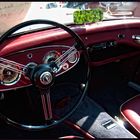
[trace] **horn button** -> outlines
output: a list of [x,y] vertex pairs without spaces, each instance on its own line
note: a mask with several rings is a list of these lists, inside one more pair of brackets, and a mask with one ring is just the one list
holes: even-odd
[[26,70],[26,74],[30,79],[35,86],[41,88],[45,89],[49,87],[53,84],[54,78],[53,72],[52,71],[52,67],[51,69],[50,65],[46,64],[41,64],[39,65],[33,65],[35,66],[31,65],[28,65],[27,69]]
[[53,78],[51,73],[48,71],[43,73],[42,73],[40,77],[40,82],[44,85],[49,85],[52,81]]

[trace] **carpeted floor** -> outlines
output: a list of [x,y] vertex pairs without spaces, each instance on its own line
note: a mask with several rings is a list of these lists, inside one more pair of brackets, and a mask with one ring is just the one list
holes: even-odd
[[126,65],[125,69],[121,69],[122,64],[118,63],[113,63],[111,64],[105,65],[100,67],[94,68],[92,71],[91,83],[92,83],[89,88],[90,92],[89,96],[98,103],[112,116],[119,116],[120,114],[120,105],[128,99],[138,94],[140,93],[128,86],[128,82],[132,79],[129,77],[131,77],[130,73],[125,72],[125,70],[129,70],[127,66]]

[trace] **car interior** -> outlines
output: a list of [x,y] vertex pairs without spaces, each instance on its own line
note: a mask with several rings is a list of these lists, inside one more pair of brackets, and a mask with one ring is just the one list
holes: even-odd
[[[124,19],[106,20],[88,24],[74,24],[66,25],[58,22],[45,19],[37,19],[25,21],[15,25],[9,29],[0,36],[0,123],[0,138],[33,139],[85,139],[108,138],[140,138],[140,108],[139,110],[140,101],[140,18],[130,18]],[[13,34],[17,31],[28,26],[37,25],[39,24],[51,25],[50,27],[24,32]]]

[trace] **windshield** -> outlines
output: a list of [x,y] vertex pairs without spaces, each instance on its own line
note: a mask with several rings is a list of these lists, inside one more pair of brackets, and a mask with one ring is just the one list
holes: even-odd
[[[105,1],[101,2],[1,2],[0,5],[0,25],[1,23],[0,30],[0,34],[4,33],[6,31],[13,26],[17,24],[28,20],[37,19],[46,19],[55,21],[64,24],[74,24],[73,15],[74,11],[80,10],[93,9],[98,8],[102,9],[103,13],[103,20],[111,20],[123,18],[125,19],[127,18],[131,18],[140,17],[140,2],[108,2],[110,1],[104,2]],[[33,26],[22,29],[19,32],[27,30],[32,30],[38,28],[46,27],[46,25],[35,25],[37,26]]]

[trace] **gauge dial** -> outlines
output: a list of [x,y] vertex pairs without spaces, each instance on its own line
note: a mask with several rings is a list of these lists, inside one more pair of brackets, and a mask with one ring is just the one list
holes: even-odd
[[[48,64],[57,60],[57,58],[59,58],[61,54],[57,51],[53,50],[54,51],[51,51],[46,54],[43,59],[43,63]],[[53,72],[57,73],[58,72],[61,70],[61,65],[59,68],[55,68],[54,66]],[[60,63],[60,60],[58,60],[57,63]]]
[[6,67],[0,67],[0,84],[5,85],[13,85],[18,82],[21,76],[21,74],[15,71],[18,71],[18,69],[15,65],[14,68],[16,70],[11,70],[8,68],[12,66],[8,65],[4,66]]
[[75,63],[77,60],[77,54],[72,54],[68,60],[69,63]]

